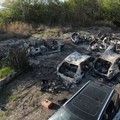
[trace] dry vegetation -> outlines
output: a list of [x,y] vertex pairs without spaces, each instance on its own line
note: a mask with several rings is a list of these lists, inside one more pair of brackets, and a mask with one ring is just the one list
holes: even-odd
[[31,25],[26,23],[20,22],[14,22],[16,23],[12,23],[5,25],[1,25],[0,28],[0,40],[4,40],[14,38],[20,38],[18,39],[22,38],[26,38],[30,37],[31,33],[31,32],[33,29]]
[[[31,32],[32,28],[33,27],[29,24],[21,22],[14,22],[16,23],[11,23],[6,25],[6,28],[4,28],[5,31],[12,32],[19,34],[22,34],[27,35]],[[5,27],[5,26],[4,25],[4,27]]]
[[33,26],[30,24],[29,24],[22,22],[12,22],[12,23],[5,25],[1,25],[0,28],[0,40],[5,40],[13,38],[19,38],[17,39],[25,38],[25,39],[31,36],[32,35],[36,37],[42,37],[46,36],[47,37],[60,37],[63,33],[71,31],[73,29],[70,27],[63,27],[65,28],[57,27],[50,27],[43,25]]

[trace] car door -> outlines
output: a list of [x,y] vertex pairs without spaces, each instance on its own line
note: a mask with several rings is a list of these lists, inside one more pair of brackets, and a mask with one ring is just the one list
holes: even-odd
[[113,119],[117,113],[119,109],[119,95],[115,92],[112,98],[111,99],[111,100],[108,105],[105,111],[104,112],[101,120],[113,120]]

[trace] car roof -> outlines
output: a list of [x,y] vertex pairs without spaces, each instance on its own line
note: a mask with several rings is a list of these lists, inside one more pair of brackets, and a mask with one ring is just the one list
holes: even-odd
[[87,55],[82,55],[78,52],[76,51],[74,52],[65,58],[64,61],[65,61],[71,64],[78,65],[82,62],[89,58],[91,56]]
[[110,62],[114,64],[119,57],[120,59],[120,56],[117,54],[104,54],[99,58],[103,58],[102,59]]
[[84,85],[86,86],[84,86],[67,102],[63,105],[63,107],[76,116],[83,120],[97,120],[100,116],[100,115],[103,111],[110,99],[113,94],[114,90],[113,88],[107,86],[97,82],[89,81],[89,82]]

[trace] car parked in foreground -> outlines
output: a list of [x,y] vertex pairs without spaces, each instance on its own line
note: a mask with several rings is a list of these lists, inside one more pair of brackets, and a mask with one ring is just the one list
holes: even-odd
[[89,81],[79,90],[55,113],[48,119],[51,120],[120,120],[119,102],[119,96],[116,91],[112,88],[101,83],[95,82],[93,81]]

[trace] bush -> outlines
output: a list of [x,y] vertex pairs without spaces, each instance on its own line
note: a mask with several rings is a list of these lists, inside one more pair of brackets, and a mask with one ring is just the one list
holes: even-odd
[[9,67],[2,67],[0,70],[0,77],[1,79],[9,75],[10,74],[14,73],[14,70]]
[[29,67],[29,63],[26,50],[24,48],[22,49],[17,46],[13,46],[13,47],[9,49],[9,53],[7,57],[7,64],[13,68],[14,69],[18,71],[19,70],[23,70]]
[[59,1],[61,0],[30,0],[32,1],[26,0],[22,0],[24,1],[18,0],[12,0],[4,3],[7,9],[3,11],[3,9],[0,13],[0,23],[8,23],[17,21],[21,21],[34,24],[56,25],[65,25],[80,26],[89,25],[93,24],[98,21],[104,21],[102,20],[112,21],[113,23],[120,24],[120,1],[118,0],[67,0],[64,2]]

